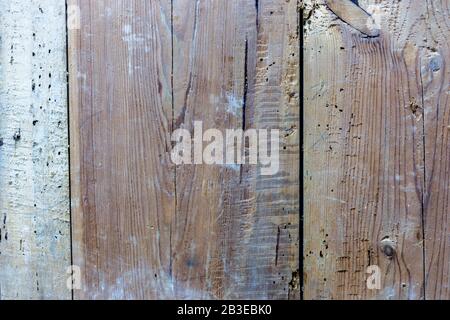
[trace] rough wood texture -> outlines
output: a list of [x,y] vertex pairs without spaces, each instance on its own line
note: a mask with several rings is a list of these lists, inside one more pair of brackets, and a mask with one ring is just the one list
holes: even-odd
[[0,229],[0,299],[70,299],[71,291],[66,287],[67,269],[70,265],[69,182],[67,116],[65,1],[45,0],[0,0]]
[[450,105],[449,97],[450,91],[449,85],[450,81],[450,47],[448,39],[450,32],[450,1],[446,0],[439,1],[427,1],[423,13],[426,31],[425,37],[426,44],[421,50],[421,56],[418,62],[420,67],[421,83],[423,90],[424,121],[425,133],[424,141],[425,147],[425,186],[424,201],[425,245],[426,299],[450,299],[450,217],[449,213],[450,199]]
[[366,11],[365,11],[359,6],[357,1],[328,0],[325,3],[332,12],[345,22],[349,24],[354,28],[364,34],[368,36],[374,37],[379,36],[380,33],[378,28],[373,28],[376,23],[372,16],[368,15]]
[[175,214],[174,260],[173,271],[180,297],[277,299],[298,298],[300,289],[298,276],[299,260],[298,198],[299,192],[299,137],[297,128],[299,117],[299,23],[297,1],[193,1],[175,0],[174,5],[174,85],[175,129],[179,126],[192,130],[194,121],[203,121],[204,130],[214,128],[223,130],[230,128],[276,128],[282,131],[280,170],[276,176],[263,177],[256,166],[179,166],[176,171],[177,210]]
[[[305,188],[305,299],[360,299],[364,298],[399,299],[448,298],[449,255],[445,248],[449,242],[447,208],[449,189],[447,181],[449,161],[448,136],[449,107],[448,102],[448,73],[445,62],[449,58],[448,45],[443,35],[448,33],[448,1],[359,1],[359,5],[371,14],[380,24],[380,37],[368,38],[354,28],[353,22],[347,18],[345,23],[331,12],[324,1],[305,1],[305,154],[304,184]],[[382,270],[382,290],[369,290],[366,286],[366,267],[377,264]]]
[[72,168],[73,248],[74,264],[81,267],[82,289],[75,291],[75,299],[124,299],[167,298],[172,295],[171,264],[171,227],[175,209],[175,196],[174,169],[170,161],[170,135],[172,119],[171,80],[171,12],[170,1],[96,1],[83,0],[70,2],[81,8],[81,29],[70,31],[70,75],[71,91],[70,102],[71,118]]
[[[222,0],[96,1],[80,0],[69,2],[81,8],[81,29],[70,32],[71,134],[73,233],[74,262],[82,270],[82,290],[75,292],[75,298],[149,298],[156,299],[179,298],[299,298],[298,232],[299,146],[298,139],[299,91],[298,2],[293,0]],[[277,128],[282,131],[279,174],[263,178],[255,166],[172,165],[170,158],[172,129],[193,127],[193,121],[203,121],[204,129]]]

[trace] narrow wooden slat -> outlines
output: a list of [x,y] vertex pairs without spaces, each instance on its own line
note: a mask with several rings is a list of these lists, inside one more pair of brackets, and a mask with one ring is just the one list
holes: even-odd
[[201,165],[193,166],[179,165],[176,171],[177,203],[173,269],[178,298],[275,298],[282,299],[299,297],[298,218],[298,174],[299,156],[298,131],[299,99],[298,24],[297,1],[190,1],[174,0],[174,129],[180,127],[193,131],[195,121],[202,121],[204,130],[213,128],[225,133],[225,129],[280,129],[283,133],[280,172],[274,176],[262,177],[259,168],[251,165],[215,166]]
[[448,41],[450,21],[450,1],[439,1],[427,2],[425,19],[430,28],[426,35],[427,45],[422,49],[419,63],[421,72],[421,80],[424,91],[423,100],[425,124],[425,160],[426,190],[424,200],[424,206],[426,270],[426,299],[441,299],[446,300],[450,299],[450,216],[449,212],[450,198],[450,108],[449,94],[450,70],[448,66],[450,61],[450,47]]
[[170,133],[172,120],[171,77],[171,9],[169,0],[151,1],[98,1],[80,0],[69,3],[79,7],[81,14],[81,30],[70,30],[71,135],[72,155],[73,256],[75,265],[81,267],[82,289],[74,291],[77,299],[125,299],[166,298],[174,296],[171,282],[171,231],[175,209],[174,186],[174,171],[170,161]]
[[[185,128],[194,134],[194,121],[202,121],[204,132],[208,129],[217,129],[224,133],[226,128],[242,128],[244,87],[245,43],[247,17],[242,1],[192,1],[174,0],[174,7],[174,129]],[[176,176],[176,222],[174,236],[174,253],[173,270],[176,281],[176,297],[181,298],[225,298],[234,293],[231,286],[223,286],[225,277],[235,276],[227,270],[228,261],[225,256],[229,247],[231,206],[232,193],[239,188],[240,166],[200,165],[177,165]]]
[[299,39],[300,32],[299,17],[300,1],[273,0],[269,1],[255,1],[258,19],[256,26],[256,56],[250,66],[256,65],[254,87],[248,96],[254,101],[254,111],[245,118],[251,120],[245,127],[263,129],[280,129],[280,162],[279,171],[274,175],[262,175],[259,168],[255,175],[247,174],[246,179],[250,186],[255,183],[254,195],[255,214],[251,219],[251,225],[239,216],[235,216],[236,224],[242,232],[240,237],[244,243],[248,242],[248,248],[243,248],[236,260],[236,265],[239,265],[239,256],[247,256],[245,263],[245,275],[250,279],[255,278],[259,280],[249,289],[241,286],[240,290],[247,292],[245,297],[252,298],[286,299],[300,299],[300,283],[299,248],[301,239],[299,237],[299,206],[300,192],[299,188],[300,140],[299,120],[300,82]]
[[[70,55],[73,237],[74,263],[82,269],[82,289],[75,292],[77,298],[200,298],[205,299],[226,298],[299,298],[298,223],[299,156],[298,131],[299,101],[298,2],[285,0],[249,1],[108,1],[97,2],[78,0],[69,4],[79,6],[81,13],[81,29],[70,32]],[[279,129],[282,135],[279,173],[262,178],[259,166],[188,164],[173,166],[169,156],[174,143],[169,135],[176,129],[185,128],[194,133],[194,121],[203,121],[203,130],[218,129],[226,137],[226,129]]]
[[0,0],[0,300],[13,299],[71,299],[71,290],[65,285],[69,275],[65,273],[70,266],[70,214],[68,162],[67,95],[66,66],[65,1],[57,0]]
[[[369,38],[330,12],[323,1],[306,1],[305,52],[305,171],[304,175],[305,197],[305,299],[357,299],[368,298],[391,299],[420,299],[424,297],[423,233],[422,224],[424,177],[423,115],[420,107],[422,94],[420,62],[425,26],[421,17],[426,8],[423,1],[385,2],[374,7],[376,1],[358,1],[360,5],[379,20],[381,32],[379,37]],[[367,287],[367,268],[376,264],[381,270],[381,290],[372,290]]]
[[331,10],[341,19],[347,23],[354,28],[367,35],[374,37],[379,36],[380,32],[379,28],[376,27],[376,23],[373,17],[372,17],[359,6],[353,2],[349,0],[345,1],[339,0],[327,0],[326,3]]

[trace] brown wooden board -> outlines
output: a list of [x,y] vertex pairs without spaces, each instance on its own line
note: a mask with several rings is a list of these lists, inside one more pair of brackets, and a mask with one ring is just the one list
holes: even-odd
[[[420,299],[449,298],[448,219],[448,122],[448,72],[445,62],[449,55],[444,34],[448,34],[448,1],[358,1],[359,5],[379,23],[380,31],[378,36],[368,37],[361,23],[360,13],[350,13],[342,7],[355,7],[350,1],[305,1],[305,46],[304,50],[305,94],[305,170],[304,175],[305,197],[305,271],[305,298],[312,299]],[[380,268],[382,281],[380,290],[372,290],[367,287],[367,266],[376,265]]]
[[81,268],[82,290],[75,290],[75,299],[118,299],[167,298],[170,290],[168,270],[170,265],[170,228],[175,208],[175,196],[174,168],[169,157],[172,116],[171,61],[171,12],[170,1],[93,1],[84,0],[71,3],[79,6],[81,14],[81,30],[70,30],[70,103],[71,125],[72,206],[73,254],[74,264]]
[[[81,268],[82,288],[74,291],[77,299],[127,298],[148,299],[189,298],[269,298],[286,299],[299,297],[299,135],[298,128],[299,106],[299,3],[293,0],[149,1],[103,1],[73,0],[68,4],[80,6],[81,30],[70,30],[69,41],[73,257],[74,264]],[[173,145],[171,135],[174,130],[184,128],[193,131],[194,121],[202,121],[204,129],[280,129],[280,170],[274,176],[261,176],[258,165],[173,165],[170,155]]]

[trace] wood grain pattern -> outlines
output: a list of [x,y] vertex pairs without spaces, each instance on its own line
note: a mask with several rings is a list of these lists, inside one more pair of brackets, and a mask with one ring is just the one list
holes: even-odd
[[[251,298],[297,299],[300,294],[298,246],[299,136],[297,127],[299,114],[299,2],[286,0],[144,1],[105,1],[71,0],[70,4],[80,6],[82,30],[72,30],[69,37],[70,69],[71,151],[74,264],[82,267],[82,291],[75,291],[76,299],[123,298],[153,299],[184,298],[210,299]],[[193,129],[194,121],[202,121],[204,129],[225,129],[274,128],[282,131],[279,174],[262,178],[256,165],[171,165],[171,132],[179,128]]]
[[[194,121],[203,121],[204,130],[211,128],[221,129],[277,128],[286,134],[282,142],[285,147],[282,153],[280,174],[270,178],[264,178],[259,175],[259,168],[249,165],[216,167],[206,166],[180,166],[176,172],[177,197],[176,228],[177,232],[174,254],[174,278],[181,280],[177,286],[182,297],[221,298],[295,298],[299,296],[298,261],[298,190],[299,136],[297,130],[299,110],[298,15],[296,1],[181,1],[174,1],[174,85],[175,125],[192,130]],[[237,102],[237,111],[231,105]]]
[[[296,299],[300,297],[299,247],[301,239],[299,237],[299,169],[300,156],[299,103],[300,99],[299,26],[299,1],[260,1],[257,12],[258,20],[255,33],[257,46],[255,59],[256,67],[254,94],[255,111],[245,119],[253,117],[252,125],[257,128],[265,129],[276,128],[280,130],[280,168],[278,174],[274,176],[253,175],[256,184],[255,191],[256,212],[252,222],[254,226],[242,233],[242,240],[248,239],[249,250],[242,253],[248,256],[246,268],[249,278],[261,273],[259,284],[254,286],[251,298]],[[264,277],[269,277],[271,283],[264,282]],[[242,221],[237,218],[242,226]]]
[[19,299],[71,299],[71,292],[65,284],[69,275],[65,272],[70,266],[70,218],[68,144],[65,15],[65,0],[0,0],[0,300]]
[[[380,18],[381,32],[379,37],[369,38],[335,16],[323,3],[307,1],[306,5],[305,56],[305,249],[305,297],[309,299],[361,299],[368,298],[391,299],[421,299],[425,297],[424,284],[424,253],[423,229],[425,164],[424,159],[424,125],[420,63],[424,42],[426,4],[421,1],[358,1],[361,6]],[[382,290],[369,290],[366,285],[366,268],[370,265],[378,265],[382,272]]]

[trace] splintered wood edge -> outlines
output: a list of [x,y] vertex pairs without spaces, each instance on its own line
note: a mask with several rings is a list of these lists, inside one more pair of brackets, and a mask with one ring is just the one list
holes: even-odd
[[327,0],[326,3],[329,9],[340,19],[355,29],[366,35],[370,37],[378,37],[381,31],[378,27],[373,17],[356,4],[349,0]]

